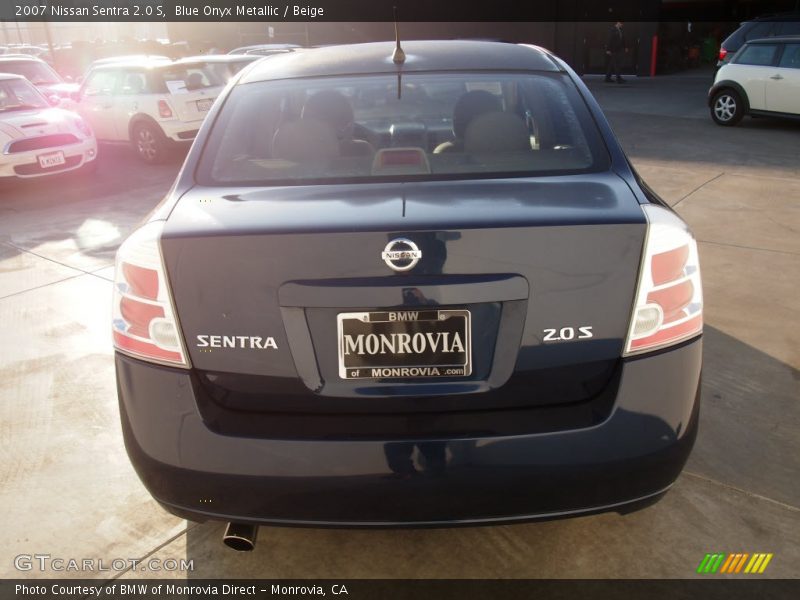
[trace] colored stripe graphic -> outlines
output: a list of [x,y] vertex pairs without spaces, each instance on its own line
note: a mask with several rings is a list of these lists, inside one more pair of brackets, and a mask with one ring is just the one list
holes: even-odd
[[719,554],[716,559],[711,568],[711,573],[716,573],[726,555],[724,554]]
[[724,553],[716,553],[712,554],[706,554],[697,569],[697,573],[701,573],[705,574],[710,573],[716,573],[726,556]]
[[768,553],[765,558],[763,562],[762,562],[759,570],[758,571],[759,574],[764,572],[764,571],[774,555],[773,553]]
[[699,565],[696,572],[699,573],[703,573],[707,572],[706,569],[712,555],[707,553]]
[[752,555],[752,557],[750,561],[743,572],[748,573],[755,572],[760,565],[765,555],[757,553]]
[[729,566],[727,570],[722,572],[730,573],[734,573],[740,561],[742,555],[739,553],[734,553],[730,555],[732,556],[731,561]]
[[723,573],[729,572],[729,568],[732,564],[733,562],[734,554],[729,554],[727,559],[723,565],[720,572]]
[[740,554],[741,558],[738,563],[734,572],[739,573],[744,565],[749,555],[748,553],[743,553],[745,554]]
[[746,574],[763,574],[767,566],[775,554],[769,553],[733,553],[729,554],[723,553],[707,553],[698,566],[696,572],[699,574],[737,574],[741,573]]

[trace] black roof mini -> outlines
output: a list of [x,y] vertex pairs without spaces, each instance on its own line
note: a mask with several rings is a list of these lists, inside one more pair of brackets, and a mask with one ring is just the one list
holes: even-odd
[[747,44],[760,44],[783,43],[800,43],[800,36],[796,35],[792,36],[775,36],[769,37],[750,40],[745,43]]

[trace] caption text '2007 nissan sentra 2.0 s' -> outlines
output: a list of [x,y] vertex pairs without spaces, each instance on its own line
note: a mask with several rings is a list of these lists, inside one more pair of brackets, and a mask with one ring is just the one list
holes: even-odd
[[215,103],[168,198],[120,248],[117,259],[113,330],[123,429],[129,455],[149,491],[167,510],[190,519],[229,520],[229,544],[249,549],[258,523],[324,526],[441,525],[552,517],[640,507],[668,490],[685,463],[696,435],[701,358],[702,304],[697,246],[686,225],[640,180],[627,161],[598,106],[578,77],[557,57],[536,47],[485,42],[440,41],[404,43],[405,58],[389,43],[332,47],[270,58],[247,67]]

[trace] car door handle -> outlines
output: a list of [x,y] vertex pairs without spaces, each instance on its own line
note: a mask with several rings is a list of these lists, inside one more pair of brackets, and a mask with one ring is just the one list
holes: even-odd
[[775,80],[780,80],[784,78],[779,74],[776,74],[772,76],[769,78]]
[[104,109],[108,109],[112,108],[112,104],[104,104],[100,106]]

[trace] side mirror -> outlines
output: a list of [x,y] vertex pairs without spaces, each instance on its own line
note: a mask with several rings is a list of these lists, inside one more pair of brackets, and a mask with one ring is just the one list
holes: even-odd
[[75,81],[71,75],[67,75],[64,79],[66,82],[71,83]]
[[79,102],[80,100],[80,91],[71,91],[70,93],[69,91],[69,99],[75,102]]
[[48,101],[50,105],[56,107],[60,105],[62,100],[58,95],[53,94],[48,96]]

